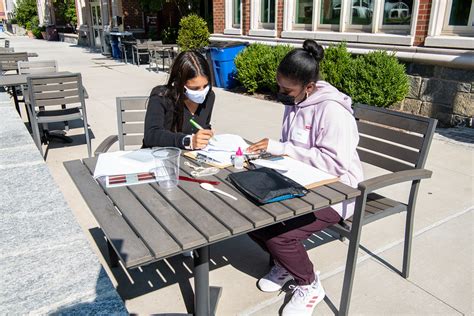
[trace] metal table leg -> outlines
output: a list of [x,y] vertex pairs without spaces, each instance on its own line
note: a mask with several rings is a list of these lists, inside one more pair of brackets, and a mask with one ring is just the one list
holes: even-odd
[[17,111],[21,118],[21,113],[20,111],[18,97],[17,93],[16,86],[12,86],[12,93],[14,101],[15,107]]
[[209,288],[209,246],[205,246],[195,251],[194,264],[194,273],[195,277],[194,280],[195,284],[194,305],[194,315],[199,316],[215,315],[215,314],[222,289],[217,287]]

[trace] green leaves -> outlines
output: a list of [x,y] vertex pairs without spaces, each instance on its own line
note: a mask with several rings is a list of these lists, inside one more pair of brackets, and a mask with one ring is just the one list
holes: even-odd
[[409,80],[406,74],[404,65],[399,63],[395,56],[384,51],[375,51],[367,54],[358,56],[353,62],[352,71],[349,82],[351,84],[345,87],[347,92],[352,98],[354,102],[378,106],[379,107],[387,107],[399,101],[403,100],[408,93],[409,89]]
[[290,45],[278,45],[274,47],[262,44],[252,44],[238,54],[234,61],[237,69],[237,79],[244,87],[248,92],[253,93],[259,90],[267,89],[274,92],[276,91],[276,71],[280,62],[287,53],[293,49]]
[[32,20],[35,16],[37,19],[37,5],[36,0],[19,0],[16,2],[16,6],[13,13],[18,24],[30,30],[33,27],[38,25],[34,25]]
[[[325,49],[324,58],[320,64],[321,77],[341,91],[349,95],[355,103],[362,103],[382,107],[387,107],[405,98],[409,90],[409,83],[403,63],[401,65],[395,56],[384,51],[376,51],[354,58],[344,42],[336,46],[331,46]],[[275,92],[276,86],[276,71],[279,64],[286,54],[294,48],[286,45],[278,45],[274,47],[262,44],[252,44],[236,57],[235,62],[237,69],[237,78],[248,92],[253,93],[259,90],[267,89]]]
[[209,40],[210,34],[206,21],[194,13],[185,17],[180,20],[180,28],[178,34],[177,42],[183,52],[188,50],[203,48],[209,44]]

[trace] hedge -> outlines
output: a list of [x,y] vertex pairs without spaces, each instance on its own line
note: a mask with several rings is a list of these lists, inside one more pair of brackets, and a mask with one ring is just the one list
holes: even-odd
[[[354,103],[362,103],[382,107],[386,107],[404,99],[409,90],[409,81],[405,71],[404,65],[400,63],[395,56],[384,51],[376,51],[354,57],[348,51],[345,42],[335,46],[330,46],[325,49],[325,56],[320,65],[321,79],[326,80],[341,91],[351,96]],[[237,78],[245,89],[250,93],[268,90],[276,92],[276,70],[280,62],[287,53],[293,49],[291,46],[283,45],[272,46],[261,44],[252,44],[239,54],[235,60],[237,71]]]

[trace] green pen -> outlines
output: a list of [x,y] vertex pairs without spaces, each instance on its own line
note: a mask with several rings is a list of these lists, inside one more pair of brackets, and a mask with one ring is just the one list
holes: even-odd
[[191,118],[189,121],[193,127],[198,128],[196,129],[202,130],[203,128],[196,122]]
[[[193,127],[194,127],[200,130],[203,130],[203,128],[196,122],[191,118],[189,121]],[[212,137],[211,140],[214,140],[214,137]]]

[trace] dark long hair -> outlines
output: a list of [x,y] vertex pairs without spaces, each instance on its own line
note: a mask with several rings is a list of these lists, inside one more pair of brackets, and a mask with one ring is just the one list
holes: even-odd
[[159,93],[161,96],[165,96],[169,98],[173,101],[174,109],[172,128],[173,131],[180,132],[182,131],[183,121],[184,101],[185,97],[185,83],[189,80],[201,75],[207,78],[209,82],[209,85],[212,89],[210,69],[209,65],[201,53],[190,49],[189,51],[181,52],[176,58],[172,65],[168,82],[165,86]]
[[324,50],[322,46],[318,44],[313,40],[305,40],[302,48],[295,49],[291,51],[284,57],[279,66],[277,72],[282,75],[301,84],[305,85],[311,82],[317,82],[319,79],[319,63],[324,57]]

